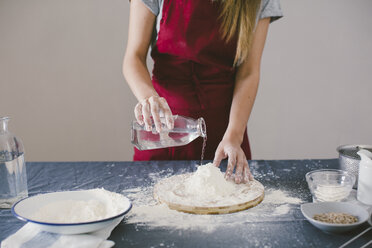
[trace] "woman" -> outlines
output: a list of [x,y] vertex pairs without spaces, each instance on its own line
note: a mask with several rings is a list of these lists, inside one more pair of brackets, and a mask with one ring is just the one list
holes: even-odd
[[[204,159],[214,160],[214,166],[219,166],[221,160],[228,158],[227,177],[232,177],[235,170],[235,183],[246,182],[253,179],[247,161],[251,156],[246,127],[253,105],[258,87],[260,71],[260,63],[268,28],[270,22],[282,16],[278,0],[208,0],[131,0],[129,35],[123,66],[123,73],[138,102],[135,108],[135,116],[138,122],[144,125],[149,130],[153,118],[157,131],[161,131],[159,112],[164,113],[168,128],[172,128],[173,122],[171,116],[175,114],[196,118],[203,117],[206,123],[208,138]],[[201,155],[202,142],[199,138],[186,146],[144,151],[135,150],[134,160],[198,160]],[[146,57],[150,44],[152,44],[151,55],[154,61],[153,76],[151,80],[146,64]]]

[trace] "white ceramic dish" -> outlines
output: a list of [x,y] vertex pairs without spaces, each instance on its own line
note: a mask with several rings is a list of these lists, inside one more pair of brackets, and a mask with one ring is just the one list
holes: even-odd
[[[361,206],[355,204],[343,202],[320,202],[318,203],[307,203],[301,205],[301,210],[306,219],[313,225],[321,230],[325,232],[336,233],[340,233],[349,231],[356,228],[362,224],[368,219],[369,215],[367,210]],[[332,212],[344,213],[352,215],[358,217],[358,222],[351,224],[332,224],[314,220],[313,217],[316,214],[327,213]]]
[[81,191],[68,191],[49,193],[32,196],[21,200],[14,204],[12,210],[13,215],[19,219],[32,223],[44,231],[63,234],[75,234],[86,233],[96,231],[106,227],[122,219],[123,216],[131,209],[132,205],[129,199],[123,196],[120,205],[122,207],[123,211],[115,215],[101,220],[76,223],[52,223],[35,220],[32,216],[42,207],[52,202],[67,200],[76,200],[80,201],[97,200],[104,203],[104,199],[92,193],[88,190],[83,190]]

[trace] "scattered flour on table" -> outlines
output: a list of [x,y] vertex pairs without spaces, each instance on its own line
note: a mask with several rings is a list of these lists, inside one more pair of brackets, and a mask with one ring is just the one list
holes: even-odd
[[[199,215],[189,214],[170,209],[164,204],[159,204],[153,197],[153,188],[156,183],[164,178],[164,174],[160,175],[152,174],[151,178],[154,182],[150,185],[145,187],[138,187],[125,190],[122,193],[132,200],[133,206],[132,210],[126,216],[126,223],[131,224],[135,224],[138,226],[145,226],[149,228],[155,228],[159,227],[184,230],[187,229],[194,229],[206,232],[212,232],[218,228],[226,226],[234,226],[238,224],[273,221],[274,220],[295,220],[294,211],[299,209],[297,205],[303,202],[300,198],[290,196],[289,192],[278,189],[265,189],[265,198],[259,205],[249,209],[231,214],[211,215]],[[170,172],[166,177],[172,175]]]
[[90,200],[61,200],[50,203],[42,207],[32,215],[31,219],[43,222],[62,223],[74,223],[94,221],[103,219],[115,216],[121,213],[125,210],[125,204],[122,204],[125,200],[124,196],[120,194],[97,188],[98,189],[84,190],[85,194],[91,195]]
[[298,204],[302,203],[302,200],[298,198],[294,197],[290,197],[285,191],[270,189],[272,190],[269,190],[268,194],[265,198],[264,201],[265,203],[280,204],[284,203],[291,204]]

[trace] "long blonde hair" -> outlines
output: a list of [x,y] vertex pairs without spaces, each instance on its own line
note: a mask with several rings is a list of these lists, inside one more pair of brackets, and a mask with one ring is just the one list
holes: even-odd
[[221,29],[223,37],[226,41],[230,41],[235,35],[238,35],[236,55],[235,54],[234,65],[240,64],[242,62],[247,58],[249,52],[252,45],[252,40],[254,29],[256,24],[256,20],[257,14],[261,4],[261,0],[221,0],[221,12],[220,16],[222,20],[222,24]]

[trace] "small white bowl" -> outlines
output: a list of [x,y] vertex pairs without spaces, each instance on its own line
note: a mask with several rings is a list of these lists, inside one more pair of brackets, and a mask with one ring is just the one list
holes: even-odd
[[84,200],[88,201],[93,199],[104,203],[105,199],[91,193],[91,190],[83,190],[79,191],[67,191],[41,194],[25,198],[19,201],[13,205],[12,210],[13,215],[19,219],[31,223],[36,226],[38,226],[41,230],[54,233],[67,234],[78,234],[91,232],[99,230],[120,221],[127,212],[131,209],[132,205],[129,199],[123,196],[120,202],[120,206],[123,211],[117,214],[101,220],[76,223],[58,223],[39,221],[33,218],[33,214],[37,212],[41,208],[46,205],[52,203],[65,200]]
[[342,201],[346,200],[350,193],[355,182],[355,176],[347,172],[342,170],[330,169],[318,169],[320,170],[309,171],[305,176],[307,182],[311,193],[313,197],[313,202],[327,202]]
[[[318,203],[310,203],[302,204],[301,209],[302,213],[309,222],[316,227],[325,232],[334,233],[340,233],[349,231],[356,228],[368,220],[369,215],[368,211],[364,208],[356,204],[349,203],[343,202],[320,202]],[[358,217],[358,222],[351,224],[334,224],[318,221],[313,219],[314,214],[330,213],[328,212],[344,213],[352,215]]]

